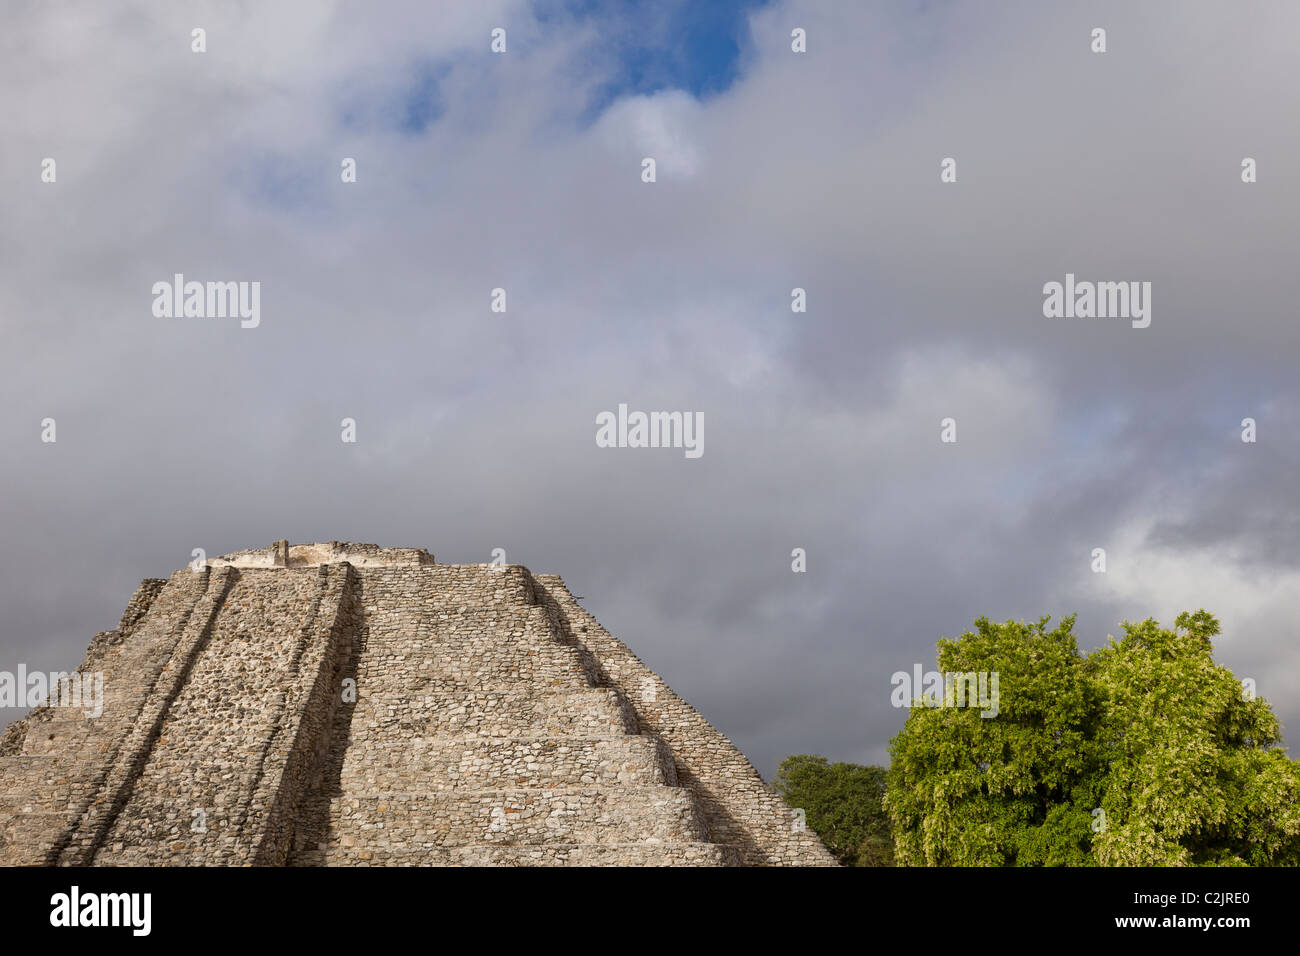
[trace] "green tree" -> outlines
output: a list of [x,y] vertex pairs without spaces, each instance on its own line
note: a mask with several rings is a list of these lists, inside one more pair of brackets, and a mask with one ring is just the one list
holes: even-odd
[[1229,670],[1213,662],[1211,638],[1220,632],[1216,619],[1203,611],[1178,616],[1172,631],[1151,620],[1124,625],[1124,638],[1085,656],[1078,651],[1071,616],[1049,631],[1047,617],[1034,624],[977,620],[974,631],[937,645],[940,672],[996,672],[999,678],[997,716],[982,717],[979,707],[912,706],[904,729],[892,742],[886,806],[893,824],[896,858],[901,865],[1297,865],[1300,861],[1300,767],[1280,749],[1280,728],[1266,701],[1249,696]]
[[887,772],[884,768],[839,762],[832,764],[822,755],[791,755],[781,762],[773,785],[791,807],[805,810],[807,826],[818,835],[842,864],[850,866],[893,866],[893,845],[888,818],[882,805]]

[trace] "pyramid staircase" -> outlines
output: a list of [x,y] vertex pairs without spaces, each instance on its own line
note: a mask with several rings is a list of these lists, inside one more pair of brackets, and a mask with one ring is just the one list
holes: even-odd
[[693,791],[678,785],[672,756],[659,738],[637,734],[635,718],[619,690],[594,686],[591,668],[578,644],[564,640],[520,567],[434,566],[420,569],[414,590],[410,573],[380,568],[359,570],[363,625],[350,669],[356,682],[356,704],[338,708],[330,734],[331,748],[318,781],[302,806],[291,865],[728,865],[740,862],[735,849],[711,843]]

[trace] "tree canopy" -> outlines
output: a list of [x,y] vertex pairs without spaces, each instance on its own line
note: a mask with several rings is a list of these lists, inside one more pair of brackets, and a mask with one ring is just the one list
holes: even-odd
[[793,755],[782,761],[772,785],[792,807],[805,810],[807,826],[817,834],[842,864],[850,866],[887,866],[893,864],[893,848],[888,819],[882,804],[887,771],[881,767],[829,762],[826,757],[817,755]]
[[1281,750],[1281,729],[1266,700],[1256,699],[1228,669],[1214,662],[1211,639],[1221,631],[1215,618],[1203,610],[1179,615],[1170,631],[1151,619],[1123,625],[1124,637],[1087,655],[1078,652],[1071,615],[1049,630],[1047,617],[1035,623],[975,621],[975,630],[937,644],[939,671],[997,673],[999,698],[995,716],[982,716],[978,707],[912,705],[903,731],[892,742],[886,806],[891,821],[899,865],[1300,865],[1300,766]]

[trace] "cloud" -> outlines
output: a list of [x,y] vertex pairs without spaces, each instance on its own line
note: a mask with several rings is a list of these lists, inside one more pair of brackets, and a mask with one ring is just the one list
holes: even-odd
[[[94,632],[112,626],[137,579],[183,566],[195,546],[216,554],[286,537],[427,546],[444,561],[487,561],[494,546],[537,570],[564,574],[595,614],[769,772],[790,751],[880,762],[904,715],[888,705],[889,673],[933,660],[935,639],[957,635],[976,618],[1078,613],[1082,644],[1100,645],[1121,619],[1205,606],[1225,620],[1224,655],[1257,673],[1285,722],[1295,723],[1300,671],[1294,664],[1296,359],[1295,182],[1284,170],[1300,149],[1292,52],[1300,11],[1290,3],[1252,3],[1247,16],[1214,4],[930,5],[771,3],[751,14],[732,61],[689,76],[664,49],[695,21],[666,9],[639,32],[605,16],[503,1],[471,4],[389,3],[382,18],[350,4],[15,6],[0,42],[0,81],[9,92],[1,197],[0,438],[5,444],[0,669],[71,667]],[[705,413],[704,458],[596,448],[593,416],[620,403]],[[1153,282],[1153,325],[1043,319],[1041,286],[1066,274]],[[262,326],[152,318],[150,285],[179,271],[194,278],[262,281]],[[1089,31],[1104,21],[1112,52],[1090,54]],[[489,30],[508,28],[509,53],[488,53]],[[189,30],[206,26],[210,52],[189,53]],[[38,442],[42,417],[58,418],[58,444]],[[640,182],[642,156],[659,159],[659,183]],[[1258,158],[1260,182],[1240,183],[1239,161]],[[58,158],[58,185],[38,181],[44,156]],[[1108,575],[1087,569],[1095,546],[1108,547]],[[1261,423],[1256,445],[1238,440],[1244,416]],[[339,442],[341,418],[358,420],[358,444]],[[957,419],[957,444],[939,442],[939,419]],[[789,51],[794,25],[808,29],[808,54]],[[808,574],[790,572],[791,548],[808,549]],[[958,183],[939,183],[939,161],[957,159]],[[358,182],[340,183],[342,158],[357,159]],[[507,289],[508,313],[488,310],[495,287]],[[790,312],[792,288],[807,290],[808,312]]]
[[648,96],[630,97],[608,108],[600,123],[600,134],[617,161],[625,162],[638,156],[653,157],[666,176],[688,178],[696,175],[703,160],[695,143],[694,129],[702,120],[703,107],[688,93],[676,89]]

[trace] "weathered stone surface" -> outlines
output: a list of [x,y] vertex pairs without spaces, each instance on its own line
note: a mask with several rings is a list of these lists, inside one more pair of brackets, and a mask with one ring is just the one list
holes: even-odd
[[427,551],[344,543],[292,545],[282,541],[141,583],[116,629],[96,636],[79,671],[104,674],[103,714],[92,718],[70,707],[40,707],[0,736],[0,863],[126,865],[834,865],[834,860],[735,747],[579,606],[560,579],[515,566],[438,565]]

